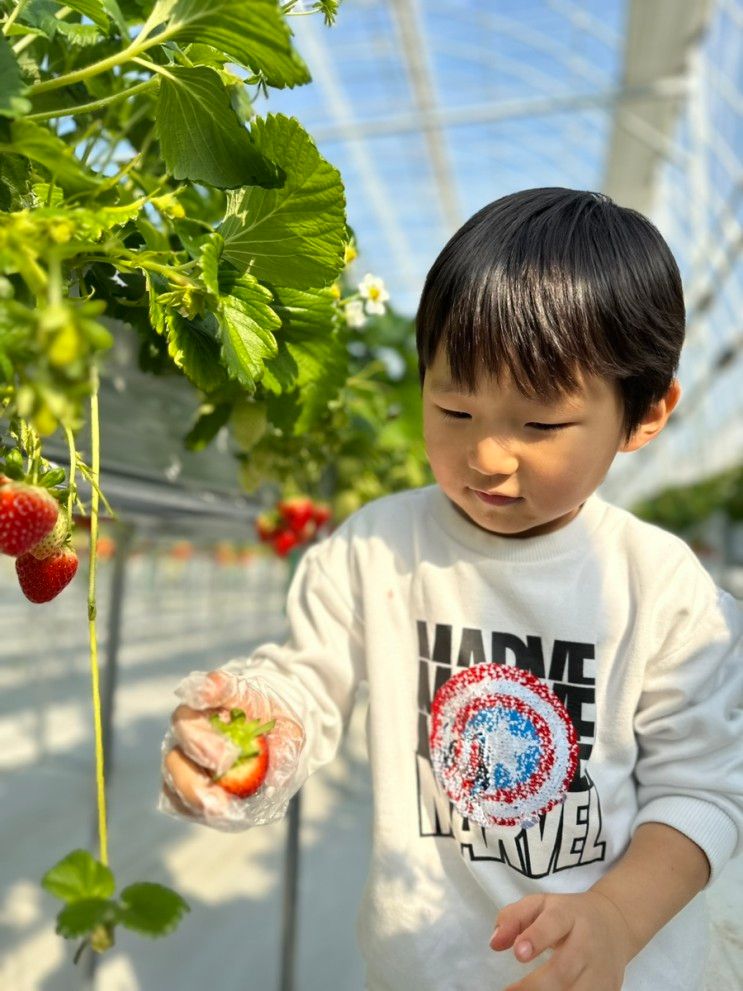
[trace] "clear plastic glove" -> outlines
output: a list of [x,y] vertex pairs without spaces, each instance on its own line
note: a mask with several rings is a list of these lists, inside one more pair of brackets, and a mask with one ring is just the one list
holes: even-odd
[[[161,747],[163,786],[158,805],[159,810],[174,817],[197,822],[225,831],[237,831],[278,820],[285,815],[290,799],[301,783],[296,780],[299,757],[305,741],[305,734],[300,720],[290,705],[260,677],[233,673],[220,669],[212,672],[193,672],[180,683],[175,692],[184,702],[173,711],[170,728]],[[263,724],[274,720],[274,726],[266,735],[269,751],[268,769],[264,782],[252,796],[243,799],[230,795],[215,780],[231,767],[240,753],[239,748],[226,736],[213,727],[210,720],[216,712],[222,719],[233,709],[241,709],[249,720],[259,719]]]

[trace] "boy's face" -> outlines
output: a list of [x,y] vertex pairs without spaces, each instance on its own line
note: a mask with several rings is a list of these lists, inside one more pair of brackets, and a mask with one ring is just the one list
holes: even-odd
[[[423,391],[423,432],[428,459],[438,484],[460,512],[484,530],[507,537],[524,538],[557,531],[576,516],[585,500],[599,487],[623,442],[622,409],[618,387],[602,378],[580,376],[581,391],[567,401],[548,404],[523,397],[509,377],[501,382],[491,378],[479,381],[476,394],[468,396],[448,384],[448,365],[441,347],[435,361],[426,370]],[[518,497],[515,502],[499,505],[481,500],[476,491]],[[545,430],[542,425],[559,425],[557,429]],[[446,416],[441,410],[457,413],[457,417]]]

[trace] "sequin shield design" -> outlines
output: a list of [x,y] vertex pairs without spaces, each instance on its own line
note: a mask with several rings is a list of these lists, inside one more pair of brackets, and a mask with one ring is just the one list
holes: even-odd
[[530,673],[513,667],[496,664],[482,664],[463,670],[440,687],[433,700],[431,712],[430,750],[435,779],[461,815],[483,826],[533,826],[541,815],[563,801],[578,763],[578,743],[576,731],[562,702],[548,686]]

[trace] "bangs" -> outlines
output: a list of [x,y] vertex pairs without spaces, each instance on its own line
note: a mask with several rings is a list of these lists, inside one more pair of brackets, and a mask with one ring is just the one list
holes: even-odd
[[416,319],[420,380],[442,346],[454,382],[463,392],[475,391],[479,379],[509,374],[519,391],[528,398],[555,401],[580,390],[579,371],[609,379],[628,378],[642,367],[625,343],[642,332],[643,315],[631,302],[639,287],[627,286],[627,263],[621,256],[606,198],[599,194],[580,194],[560,189],[541,189],[502,199],[475,214],[446,245],[427,276]]

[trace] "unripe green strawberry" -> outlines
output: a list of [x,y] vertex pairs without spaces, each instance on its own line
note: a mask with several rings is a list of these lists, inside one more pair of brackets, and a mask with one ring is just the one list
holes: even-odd
[[361,497],[353,490],[348,489],[339,492],[333,501],[333,510],[334,514],[339,520],[343,520],[361,507],[362,503]]
[[70,533],[66,513],[60,511],[56,522],[52,531],[30,549],[29,553],[39,560],[43,560],[62,547]]
[[276,535],[279,531],[281,523],[277,513],[273,512],[267,512],[259,515],[256,519],[255,524],[256,530],[261,541],[268,541]]
[[241,487],[248,493],[252,493],[256,491],[265,480],[262,473],[257,470],[256,466],[248,462],[243,462],[240,466],[238,472],[238,476]]
[[250,450],[263,437],[266,431],[268,422],[267,417],[267,407],[265,403],[251,400],[237,402],[231,415],[230,424],[234,438],[240,447],[244,450]]

